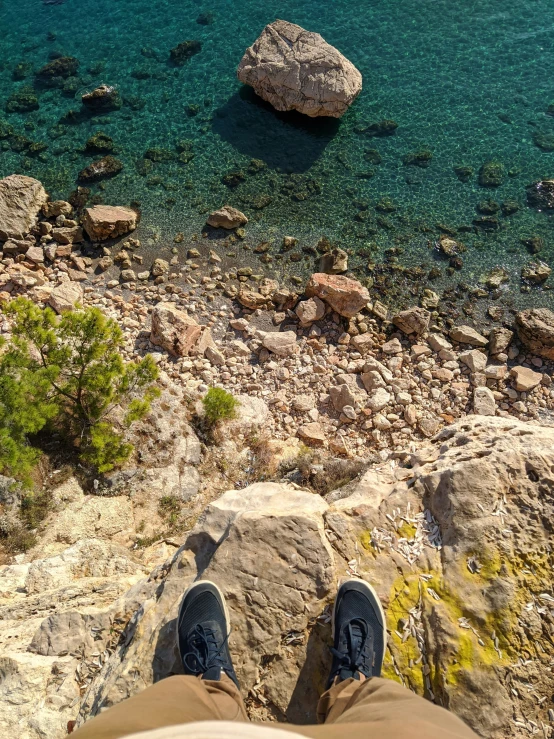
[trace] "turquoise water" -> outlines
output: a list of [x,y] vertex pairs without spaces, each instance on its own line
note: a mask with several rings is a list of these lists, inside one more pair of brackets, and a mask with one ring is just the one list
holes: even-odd
[[[110,203],[141,203],[144,230],[162,249],[180,231],[187,237],[201,231],[208,211],[227,201],[245,211],[250,218],[245,246],[269,240],[272,261],[262,267],[270,272],[303,274],[315,266],[313,247],[323,235],[355,255],[350,263],[362,279],[369,277],[368,260],[380,266],[376,276],[384,295],[417,293],[426,281],[429,267],[439,267],[433,289],[459,285],[476,286],[491,267],[504,266],[512,277],[501,293],[507,301],[550,304],[550,293],[539,287],[521,295],[519,271],[531,256],[520,240],[538,236],[545,242],[539,258],[552,262],[552,219],[526,207],[525,189],[533,180],[554,175],[554,144],[554,117],[546,113],[554,98],[554,3],[543,0],[408,0],[334,1],[214,0],[210,2],[123,0],[66,0],[61,4],[45,4],[39,0],[0,1],[0,118],[28,140],[48,145],[44,151],[16,151],[26,144],[16,137],[0,140],[0,176],[20,171],[40,178],[55,197],[66,197],[75,188],[78,172],[102,155],[84,151],[87,140],[99,130],[111,137],[124,168],[118,176],[92,187],[92,198]],[[253,42],[265,24],[279,17],[316,31],[343,52],[363,73],[363,93],[340,121],[276,113],[236,80],[235,70],[245,48]],[[116,85],[124,102],[120,110],[96,117],[82,116],[79,96],[101,83]],[[36,86],[35,72],[59,54],[77,57],[81,65],[64,89]],[[466,246],[462,270],[451,270],[432,247],[443,228],[451,229]],[[507,216],[497,211],[494,231],[474,225],[478,203],[516,201],[520,210]],[[2,112],[9,98],[23,86],[34,86],[39,108],[28,112]],[[483,162],[493,159],[503,163],[506,178],[499,188],[481,188],[476,175]],[[202,49],[180,68],[170,65],[169,50],[184,40],[199,40]],[[361,131],[373,122],[391,118],[399,125],[393,136],[371,137]],[[278,253],[283,234],[299,237],[300,263]],[[433,153],[428,167],[405,165],[404,158],[425,149]],[[459,165],[473,168],[468,182],[461,182],[452,169]],[[400,281],[394,263],[419,268]],[[235,187],[228,187],[223,180],[231,172],[242,172]],[[146,150],[164,149],[153,156],[164,161],[144,160]],[[196,22],[200,14],[211,14],[208,25]]]

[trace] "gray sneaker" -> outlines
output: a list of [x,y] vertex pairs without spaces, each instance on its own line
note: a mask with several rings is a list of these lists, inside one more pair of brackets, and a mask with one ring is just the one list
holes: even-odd
[[349,678],[360,679],[361,674],[367,678],[380,676],[386,646],[387,636],[385,615],[377,594],[369,584],[359,579],[349,579],[340,586],[336,597],[333,614],[333,633],[334,645],[331,651],[333,658],[328,684],[329,688],[336,680],[340,682]]
[[201,676],[206,680],[220,680],[222,671],[226,674],[240,687],[233,666],[228,646],[228,640],[230,632],[230,621],[223,594],[215,584],[209,581],[200,581],[193,584],[185,593],[179,611],[177,622],[177,640],[185,675]]

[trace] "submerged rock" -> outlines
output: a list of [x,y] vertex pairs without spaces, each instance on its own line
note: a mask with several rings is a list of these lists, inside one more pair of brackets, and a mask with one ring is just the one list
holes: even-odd
[[483,164],[479,171],[479,184],[483,187],[498,187],[503,183],[506,173],[505,166],[500,162],[491,159]]
[[94,152],[103,153],[112,152],[115,147],[113,139],[102,131],[98,131],[87,140],[85,147],[87,152]]
[[90,92],[83,94],[81,99],[84,107],[93,112],[105,112],[120,109],[122,104],[121,98],[119,92],[116,87],[103,84]]
[[416,166],[422,168],[427,168],[430,164],[433,156],[432,152],[428,149],[421,149],[414,152],[409,153],[404,156],[403,161],[404,165],[409,166]]
[[347,252],[339,248],[335,248],[330,251],[322,255],[319,262],[319,271],[328,274],[339,274],[347,271],[348,267],[348,256]]
[[24,113],[39,109],[39,100],[33,87],[25,85],[11,94],[7,101],[5,108],[7,113],[12,113],[16,112],[20,113]]
[[552,271],[550,267],[545,263],[541,261],[534,261],[522,267],[521,274],[522,279],[534,284],[541,284],[547,280]]
[[123,168],[122,162],[113,156],[109,155],[90,164],[81,171],[78,176],[78,180],[82,182],[93,182],[113,177],[120,173]]
[[193,56],[201,52],[202,46],[200,42],[196,40],[188,40],[179,44],[170,51],[170,58],[173,63],[178,66],[182,66]]
[[37,78],[44,83],[51,86],[57,86],[63,84],[64,80],[77,74],[79,63],[78,59],[68,56],[63,56],[49,62],[38,71]]
[[384,137],[393,135],[398,127],[398,123],[391,119],[383,119],[383,120],[372,123],[366,126],[360,126],[356,128],[356,132],[364,134],[370,137]]
[[527,195],[528,204],[533,207],[539,210],[547,210],[554,209],[554,179],[544,179],[536,182],[528,186],[526,191]]
[[0,241],[5,241],[10,238],[23,239],[37,221],[37,217],[42,207],[48,201],[48,196],[43,186],[38,180],[22,175],[15,174],[0,180]]
[[299,26],[282,20],[278,20],[271,24],[267,25],[253,45],[247,49],[238,67],[237,74],[240,81],[254,88],[255,92],[279,111],[295,110],[311,117],[324,116],[341,117],[362,90],[362,76],[355,66],[336,49],[327,43],[319,34],[307,31]]

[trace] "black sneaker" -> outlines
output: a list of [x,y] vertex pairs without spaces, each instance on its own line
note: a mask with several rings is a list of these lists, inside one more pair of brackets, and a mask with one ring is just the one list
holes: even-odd
[[199,581],[190,586],[184,596],[179,611],[177,622],[177,640],[185,674],[199,676],[207,680],[220,680],[222,671],[226,674],[240,687],[233,666],[228,646],[228,640],[230,632],[230,621],[223,594],[215,584],[209,581]]
[[380,676],[386,645],[387,636],[385,615],[378,597],[373,588],[363,580],[351,579],[341,584],[336,597],[333,614],[333,633],[334,645],[331,651],[333,659],[328,685],[329,688],[335,681],[340,682],[349,678],[360,679],[361,674],[367,678]]

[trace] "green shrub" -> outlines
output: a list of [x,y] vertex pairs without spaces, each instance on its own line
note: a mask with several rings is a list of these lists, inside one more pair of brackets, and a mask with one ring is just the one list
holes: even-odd
[[126,460],[132,452],[132,446],[124,442],[123,434],[115,430],[109,416],[116,407],[123,409],[123,423],[128,426],[148,413],[151,400],[160,393],[153,384],[159,372],[150,355],[139,362],[124,362],[121,355],[124,338],[119,326],[94,307],[65,313],[60,319],[50,308],[41,309],[27,299],[17,298],[3,309],[13,320],[12,337],[0,359],[0,472],[19,477],[27,477],[38,457],[38,451],[31,446],[29,438],[49,424],[64,432],[74,445],[79,447],[82,460],[105,472]]
[[213,427],[223,420],[227,420],[236,417],[236,410],[240,402],[230,393],[221,388],[211,387],[202,400],[206,420],[209,425]]

